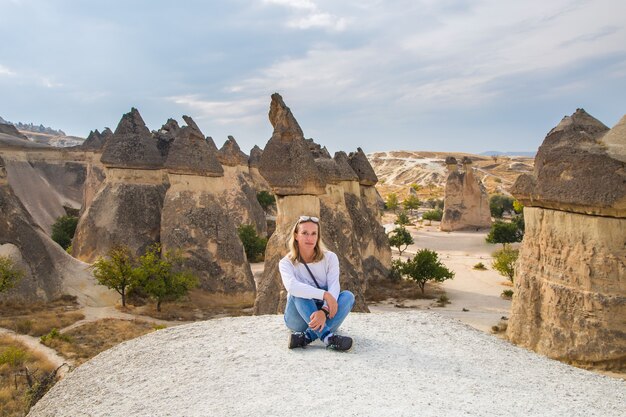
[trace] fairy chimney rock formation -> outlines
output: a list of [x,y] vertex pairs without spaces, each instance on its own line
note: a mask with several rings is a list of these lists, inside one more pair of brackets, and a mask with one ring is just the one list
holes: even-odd
[[105,147],[100,161],[108,168],[127,168],[150,169],[159,169],[163,163],[163,157],[157,146],[157,142],[150,133],[137,109],[132,108],[130,112],[124,115],[118,125],[113,135],[109,140]]
[[466,157],[462,158],[463,171],[459,171],[454,157],[450,156],[446,158],[446,164],[449,171],[445,187],[444,206],[444,212],[440,227],[441,231],[451,231],[467,229],[477,229],[490,227],[491,223],[491,219],[488,195],[484,186],[480,180],[474,176],[470,158]]
[[524,205],[525,234],[515,272],[512,310],[507,332],[511,341],[553,358],[585,365],[596,365],[609,369],[626,369],[626,238],[626,131],[623,118],[612,130],[579,108],[572,116],[566,117],[548,133],[536,156],[534,174],[520,176],[510,192]]
[[358,177],[361,185],[373,186],[379,181],[373,169],[366,156],[360,147],[358,147],[356,152],[351,152],[348,156],[348,161],[351,167]]
[[203,135],[193,120],[187,116],[182,116],[188,125],[181,128],[175,127],[170,124],[174,134],[174,138],[169,147],[166,160],[164,166],[168,173],[208,176],[213,176],[218,177],[223,175],[223,169],[219,162],[215,153],[208,144]]
[[100,160],[105,168],[105,178],[90,204],[81,215],[72,244],[73,256],[86,262],[92,262],[99,256],[106,254],[109,249],[116,245],[124,244],[137,254],[142,254],[149,245],[159,241],[161,213],[164,198],[167,187],[165,174],[162,170],[165,157],[158,148],[158,143],[146,126],[137,109],[133,108],[129,113],[123,115],[113,135],[107,140]]
[[457,161],[455,157],[451,156],[449,156],[445,158],[445,162],[446,166],[449,171],[457,171],[458,169]]
[[[321,235],[328,248],[338,255],[340,266],[342,288],[351,290],[356,296],[355,311],[368,311],[364,296],[368,280],[386,276],[390,267],[391,255],[386,236],[375,211],[371,209],[369,197],[375,194],[376,177],[364,154],[360,149],[349,158],[343,151],[331,158],[327,150],[310,139],[305,139],[299,125],[279,95],[273,94],[269,115],[274,131],[261,156],[260,170],[277,196],[277,209],[276,230],[269,239],[266,251],[264,273],[258,283],[254,314],[276,313],[283,310],[286,296],[278,271],[278,263],[286,252],[286,243],[290,236],[294,224],[300,215],[318,216],[322,222]],[[363,177],[354,172],[353,166],[359,167]]]
[[280,94],[273,93],[269,114],[270,121],[274,129],[273,134],[262,153],[259,168],[261,174],[268,182],[276,195],[299,195],[303,194],[318,195],[325,193],[325,185],[317,168],[313,157],[305,140],[301,129],[291,111],[285,104]]
[[251,168],[258,168],[260,163],[261,156],[263,152],[263,150],[256,145],[251,149],[250,154],[248,161],[248,166]]
[[248,157],[240,148],[233,136],[228,136],[227,140],[222,147],[218,152],[218,159],[222,165],[231,166],[237,166],[239,165],[244,166],[248,166]]

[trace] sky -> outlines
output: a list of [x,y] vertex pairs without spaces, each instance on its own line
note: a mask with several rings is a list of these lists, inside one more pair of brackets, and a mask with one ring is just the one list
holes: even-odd
[[622,0],[343,0],[233,0],[229,1],[95,0],[0,0],[0,117],[15,122],[43,124],[85,138],[92,129],[115,128],[122,115],[136,106],[150,130],[158,130],[170,117],[182,122],[182,115],[191,115],[206,136],[212,136],[219,148],[231,134],[246,154],[255,144],[264,147],[273,132],[267,116],[272,92],[280,92],[306,135],[333,152],[340,150],[348,152],[360,147],[366,152],[397,150],[477,152],[487,151],[536,151],[549,130],[580,107],[611,128],[626,112],[626,2]]

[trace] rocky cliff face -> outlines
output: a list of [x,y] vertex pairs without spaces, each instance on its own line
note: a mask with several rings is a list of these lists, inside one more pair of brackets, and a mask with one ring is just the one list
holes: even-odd
[[626,369],[626,151],[626,117],[610,130],[580,108],[548,133],[537,155],[534,175],[521,175],[512,189],[513,195],[525,205],[525,233],[515,274],[515,290],[507,333],[511,341],[556,359],[583,365],[595,365],[610,369]]
[[302,131],[292,113],[278,94],[273,94],[269,115],[274,131],[261,156],[259,170],[277,196],[277,211],[276,230],[269,240],[266,252],[265,271],[258,285],[254,311],[256,315],[281,312],[284,308],[286,296],[278,270],[278,263],[287,251],[286,245],[293,227],[299,216],[304,214],[321,217],[321,237],[330,250],[339,256],[342,288],[351,290],[356,297],[355,311],[368,311],[364,295],[368,280],[387,275],[391,260],[391,255],[384,231],[369,200],[373,187],[372,178],[360,156],[355,154],[354,159],[363,166],[363,179],[351,168],[348,157],[341,151],[332,160],[325,149],[310,140],[305,140]]
[[70,294],[78,296],[80,302],[92,305],[97,305],[111,296],[108,291],[102,287],[93,291],[89,294],[85,294],[85,286],[94,286],[93,279],[86,265],[70,257],[61,247],[51,240],[37,224],[13,190],[7,178],[7,172],[4,165],[4,160],[0,157],[0,255],[9,257],[15,262],[16,266],[24,272],[23,278],[17,283],[16,287],[1,295],[0,299],[7,299],[29,301],[50,301],[64,294]]
[[484,186],[474,175],[471,165],[472,161],[468,157],[462,159],[463,170],[459,172],[456,159],[452,157],[447,157],[446,162],[449,171],[445,187],[444,206],[444,212],[440,227],[441,231],[453,231],[457,230],[487,228],[491,226],[491,218],[489,206],[489,199]]

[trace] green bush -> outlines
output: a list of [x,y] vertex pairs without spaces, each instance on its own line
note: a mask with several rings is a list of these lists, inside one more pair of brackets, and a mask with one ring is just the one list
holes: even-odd
[[503,290],[501,296],[503,298],[507,299],[511,299],[513,295],[513,290]]
[[390,210],[394,210],[395,211],[398,207],[399,204],[397,194],[393,193],[389,193],[387,196],[385,203],[385,208]]
[[520,252],[516,249],[512,249],[508,247],[504,247],[504,248],[493,253],[493,258],[492,267],[502,275],[508,278],[512,283],[514,278],[514,272],[515,264],[517,260]]
[[473,266],[473,269],[480,270],[485,270],[487,269],[485,265],[481,262],[479,262]]
[[246,225],[242,225],[238,227],[238,234],[244,248],[248,262],[260,262],[264,260],[264,256],[267,243],[267,239],[263,238],[258,235],[254,226],[250,224]]
[[178,251],[162,251],[160,244],[154,244],[149,247],[144,255],[139,258],[139,266],[136,270],[139,284],[143,291],[156,301],[157,312],[161,312],[161,304],[166,301],[174,301],[179,299],[186,295],[190,290],[199,284],[199,279],[190,272],[182,268],[183,260],[182,254]]
[[78,217],[74,216],[66,215],[58,218],[52,226],[52,234],[51,238],[57,243],[65,249],[67,249],[71,244],[72,239],[75,233],[78,221]]
[[267,191],[264,190],[257,193],[257,199],[262,208],[266,211],[271,206],[275,204],[275,197]]
[[428,281],[442,282],[448,279],[452,279],[455,273],[447,268],[438,258],[438,254],[434,251],[427,249],[420,249],[413,258],[399,265],[399,269],[402,275],[407,277],[416,281],[423,294],[425,286]]
[[[519,223],[513,222],[509,223],[498,220],[492,224],[491,229],[486,238],[486,242],[495,244],[500,243],[504,245],[510,243],[519,242],[523,240],[524,231],[520,229]],[[522,228],[523,226],[523,218],[522,220]]]
[[17,367],[22,365],[28,357],[28,353],[24,350],[14,346],[9,346],[0,353],[0,366],[6,364],[7,364],[13,367]]
[[13,261],[10,257],[4,256],[0,256],[0,293],[8,290],[14,287],[20,279],[24,276],[24,272],[20,269],[16,267]]
[[502,218],[504,212],[514,212],[513,203],[514,199],[511,197],[499,194],[495,194],[490,197],[489,203],[491,215],[496,218]]
[[410,221],[408,216],[406,212],[404,211],[399,212],[396,219],[393,223],[401,226],[405,226],[410,224]]
[[107,253],[107,258],[98,257],[92,266],[93,270],[93,274],[99,284],[103,285],[110,289],[113,289],[121,295],[122,302],[122,306],[126,308],[126,297],[128,292],[139,285],[139,273],[137,267],[137,261],[130,248],[124,245],[114,245]]
[[72,342],[72,338],[70,336],[60,333],[60,332],[57,328],[53,328],[49,333],[40,337],[40,341],[44,344],[49,341],[53,339],[55,339],[63,341],[70,343]]
[[390,232],[389,240],[390,246],[398,249],[400,257],[403,252],[409,245],[415,243],[409,231],[402,226],[401,226]]
[[429,221],[429,225],[431,224],[433,220],[436,221],[441,221],[443,216],[443,211],[439,209],[433,209],[435,210],[430,210],[423,213],[422,215],[422,219],[427,220]]
[[402,204],[404,209],[412,211],[418,209],[421,204],[421,203],[419,199],[416,195],[409,195],[403,202]]

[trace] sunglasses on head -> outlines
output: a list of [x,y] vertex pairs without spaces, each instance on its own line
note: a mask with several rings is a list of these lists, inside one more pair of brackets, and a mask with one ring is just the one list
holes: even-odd
[[318,222],[319,224],[319,219],[318,217],[310,216],[303,216],[305,215],[301,216],[300,215],[298,223],[300,223],[310,221],[317,224]]

